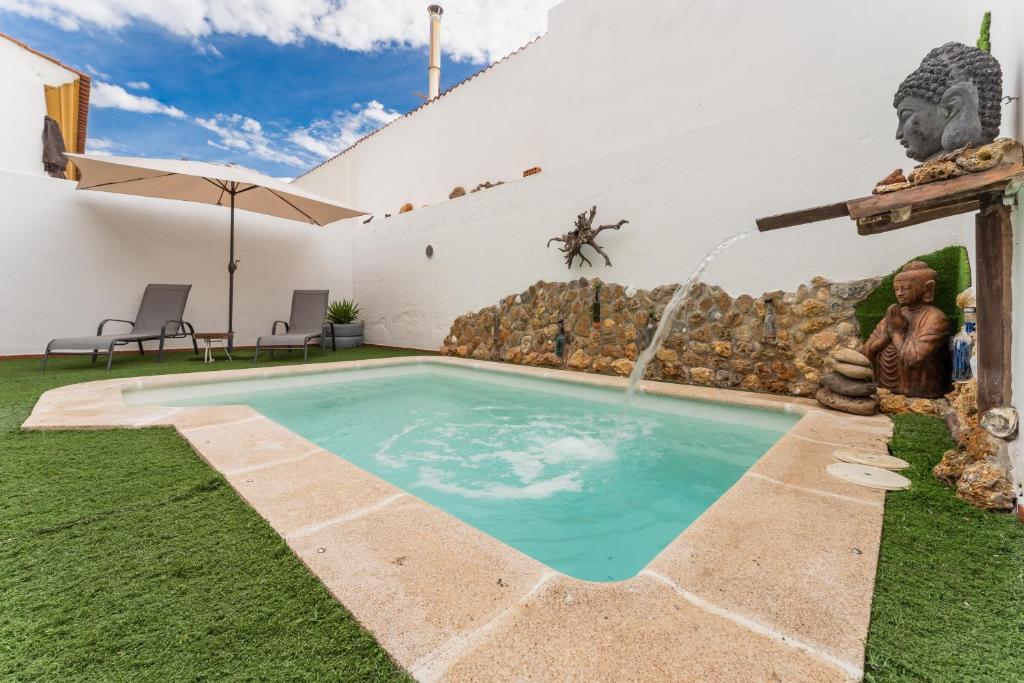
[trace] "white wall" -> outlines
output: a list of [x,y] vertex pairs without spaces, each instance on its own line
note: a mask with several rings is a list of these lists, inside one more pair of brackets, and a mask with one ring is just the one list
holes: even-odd
[[3,104],[0,108],[0,170],[12,171],[37,175],[45,175],[42,163],[42,141],[43,119],[47,112],[43,85],[60,85],[76,80],[77,74],[29,51],[7,39],[0,38],[0,90],[3,94]]
[[[1005,66],[1008,95],[1020,92],[1019,18],[1010,2],[935,3],[928,0],[823,3],[815,0],[769,3],[741,0],[644,3],[642,9],[607,0],[567,0],[551,11],[548,34],[530,47],[296,181],[301,185],[379,214],[377,220],[354,231],[354,291],[368,317],[370,341],[435,349],[455,316],[491,303],[536,281],[590,276],[647,287],[682,280],[714,244],[762,216],[869,194],[872,184],[895,168],[913,166],[894,139],[896,119],[891,100],[897,86],[931,48],[949,40],[974,41],[983,9],[994,11],[993,49]],[[736,294],[794,287],[818,274],[839,280],[884,274],[913,256],[954,243],[965,244],[973,254],[973,219],[960,217],[875,237],[857,237],[853,223],[845,219],[751,237],[721,257],[705,278]],[[601,235],[615,266],[565,269],[555,248],[544,250],[546,239],[570,229],[576,214],[596,203],[599,221],[631,220],[621,232]],[[452,185],[499,179],[515,179],[500,187],[450,201],[445,198]],[[1019,103],[1005,107],[1006,133],[1018,131]],[[381,219],[407,200],[418,206],[413,213]],[[521,169],[537,164],[546,172],[523,180]],[[436,248],[429,262],[422,252],[428,243]]]
[[[193,285],[185,315],[199,330],[220,331],[227,327],[228,211],[222,207],[76,190],[74,182],[0,171],[0,234],[4,243],[0,253],[0,354],[41,354],[49,338],[92,334],[103,317],[134,319],[146,283],[189,283]],[[236,216],[236,256],[241,262],[235,277],[235,326],[238,344],[252,344],[259,334],[267,334],[274,319],[287,319],[292,289],[330,289],[332,300],[351,296],[351,259],[346,221],[324,228],[239,211]]]
[[[708,250],[725,236],[753,226],[753,217],[780,209],[811,206],[829,197],[806,198],[808,188],[819,182],[812,167],[793,174],[791,186],[779,187],[771,180],[746,186],[722,180],[714,169],[677,163],[676,156],[655,154],[666,149],[700,158],[713,153],[714,136],[691,135],[615,154],[586,165],[548,172],[425,209],[356,227],[353,231],[353,289],[366,317],[369,342],[430,349],[438,347],[455,316],[496,303],[501,296],[523,290],[538,280],[558,281],[589,276],[647,288],[684,280]],[[973,254],[973,220],[954,218],[931,224],[924,231],[904,230],[867,238],[857,236],[854,223],[846,219],[752,236],[723,253],[704,277],[735,294],[794,288],[819,273],[838,281],[888,273],[911,257],[955,243],[967,245]],[[546,250],[547,239],[571,228],[577,212],[596,203],[598,222],[632,221],[618,232],[604,232],[599,239],[614,262],[611,268],[592,256],[595,266],[566,268],[555,245]],[[780,206],[758,210],[776,200],[781,194]],[[424,248],[434,246],[434,257],[427,259]]]
[[[951,39],[974,40],[981,9],[991,6],[996,15],[994,46],[1008,73],[1007,93],[1019,92],[1019,58],[1001,4],[907,2],[824,3],[806,0],[770,4],[749,0],[648,2],[642,10],[606,0],[567,0],[552,11],[548,33],[534,45],[303,178],[299,184],[363,208],[395,210],[404,201],[437,203],[400,216],[335,224],[320,233],[301,225],[249,215],[240,224],[239,343],[250,343],[274,318],[285,315],[291,288],[329,286],[335,298],[353,294],[363,305],[371,343],[436,349],[454,318],[538,281],[592,276],[647,287],[682,280],[712,245],[761,216],[866,194],[893,167],[911,165],[893,139],[895,119],[890,100],[897,85],[931,47]],[[191,281],[195,286],[188,314],[202,328],[224,327],[227,215],[218,208],[72,191],[71,183],[0,174],[0,228],[11,247],[0,256],[6,318],[19,324],[0,340],[0,353],[38,352],[53,335],[88,332],[100,317],[132,315],[147,281]],[[868,238],[857,237],[851,221],[839,220],[750,237],[722,256],[705,278],[736,294],[794,287],[818,274],[840,280],[883,274],[915,255],[957,242],[973,248],[973,222],[967,217]],[[556,248],[545,249],[546,240],[571,228],[575,214],[597,203],[599,221],[631,220],[621,232],[601,235],[615,266],[566,269]],[[450,186],[500,178],[513,179],[503,186],[449,201]],[[523,180],[518,173],[536,163],[546,172]],[[1020,105],[1009,106],[1006,118],[1014,121]],[[436,249],[432,260],[423,255],[428,243]]]
[[[768,3],[751,0],[662,0],[629,7],[613,0],[566,0],[551,11],[548,32],[535,43],[297,180],[298,184],[375,213],[394,212],[407,201],[417,206],[444,201],[456,184],[470,189],[483,180],[520,178],[522,170],[539,164],[547,171],[593,161],[614,152],[716,127],[718,132],[752,126],[761,134],[753,148],[740,148],[727,138],[719,140],[720,157],[698,160],[740,180],[752,180],[745,163],[752,157],[776,157],[828,169],[830,182],[804,189],[813,193],[862,192],[897,165],[909,163],[893,139],[896,117],[890,102],[898,84],[931,48],[949,40],[974,41],[983,8],[995,11],[994,47],[998,57],[1015,48],[1017,28],[1010,21],[1011,0],[946,4],[923,0],[833,3],[808,0]],[[795,149],[785,148],[778,137],[801,125],[815,138]],[[778,168],[773,179],[781,185],[788,181],[786,168]],[[863,168],[871,169],[867,177],[853,175]]]

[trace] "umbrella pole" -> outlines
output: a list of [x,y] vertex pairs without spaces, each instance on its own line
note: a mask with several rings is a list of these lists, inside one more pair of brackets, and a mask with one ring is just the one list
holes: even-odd
[[235,259],[235,190],[230,191],[230,250],[228,270],[229,274],[229,291],[228,314],[228,338],[227,343],[229,352],[233,351],[233,306],[234,274],[237,267]]

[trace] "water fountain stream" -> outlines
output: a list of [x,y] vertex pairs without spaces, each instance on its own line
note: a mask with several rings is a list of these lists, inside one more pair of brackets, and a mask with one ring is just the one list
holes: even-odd
[[657,328],[650,342],[640,354],[630,375],[628,387],[625,398],[625,405],[627,409],[633,398],[647,366],[671,330],[673,321],[679,309],[695,283],[720,253],[735,243],[755,233],[756,228],[748,228],[725,239],[708,252],[689,277],[678,286],[663,312]]

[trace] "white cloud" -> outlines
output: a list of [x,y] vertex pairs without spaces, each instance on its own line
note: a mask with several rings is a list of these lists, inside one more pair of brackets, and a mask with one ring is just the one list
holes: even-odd
[[293,130],[283,129],[269,131],[257,120],[238,114],[219,113],[209,118],[194,118],[194,123],[216,134],[217,138],[206,140],[209,146],[232,154],[248,154],[264,160],[281,163],[304,170],[350,146],[360,138],[400,116],[398,112],[386,108],[378,101],[372,100],[364,104],[355,104],[350,109],[336,111],[327,119],[314,121],[305,126]]
[[[376,100],[352,105],[349,109],[336,111],[327,119],[317,120],[298,128],[279,128],[268,131],[258,120],[238,114],[218,113],[208,118],[188,116],[184,111],[151,98],[130,93],[118,85],[98,81],[93,84],[91,103],[97,107],[115,108],[145,114],[161,114],[188,121],[214,134],[215,139],[207,139],[207,145],[231,156],[246,155],[304,170],[352,145],[359,139],[400,116],[398,112],[387,108]],[[88,140],[88,152],[98,154],[112,154],[120,149],[120,145],[108,139],[95,137]],[[145,83],[126,83],[129,87],[142,88]]]
[[[216,47],[198,40],[218,33],[261,37],[277,44],[294,44],[309,39],[351,50],[366,52],[390,45],[425,46],[428,40],[428,21],[423,0],[175,0],[173,11],[169,11],[165,0],[0,0],[0,8],[53,23],[66,30],[76,30],[86,25],[115,31],[135,22],[151,22],[177,35],[193,39],[195,45],[216,55]],[[446,0],[442,37],[443,49],[455,59],[482,62],[501,57],[543,32],[546,27],[546,11],[560,0]]]
[[125,86],[130,89],[148,91],[150,88],[150,84],[145,81],[132,81],[126,83]]
[[100,81],[93,83],[90,98],[90,105],[100,108],[114,108],[129,111],[148,114],[157,113],[177,118],[186,118],[186,113],[175,107],[164,104],[153,98],[128,93],[123,87]]
[[364,105],[356,104],[349,110],[335,111],[329,120],[316,120],[306,127],[297,129],[290,134],[289,139],[295,145],[322,158],[333,156],[355,143],[358,139],[399,117],[399,113],[385,108],[379,101],[372,100]]
[[192,43],[194,49],[201,54],[214,57],[223,58],[223,55],[213,43],[204,43],[195,38]]
[[308,166],[309,160],[287,150],[278,136],[268,136],[259,122],[251,118],[236,114],[230,115],[219,113],[209,118],[195,118],[193,122],[218,135],[218,140],[207,140],[209,145],[224,151],[249,154],[263,160],[281,163],[300,168]]
[[87,152],[92,155],[101,155],[106,156],[113,155],[115,151],[119,151],[120,144],[108,138],[92,137],[87,137]]
[[85,68],[92,76],[108,80],[111,78],[109,75],[97,69],[90,64],[86,64]]

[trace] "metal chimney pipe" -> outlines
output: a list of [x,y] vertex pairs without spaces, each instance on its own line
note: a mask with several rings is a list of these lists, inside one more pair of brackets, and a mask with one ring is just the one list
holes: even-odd
[[430,47],[428,73],[428,99],[432,100],[438,96],[440,91],[441,52],[440,41],[441,16],[444,9],[439,5],[429,5],[428,10],[430,17]]

